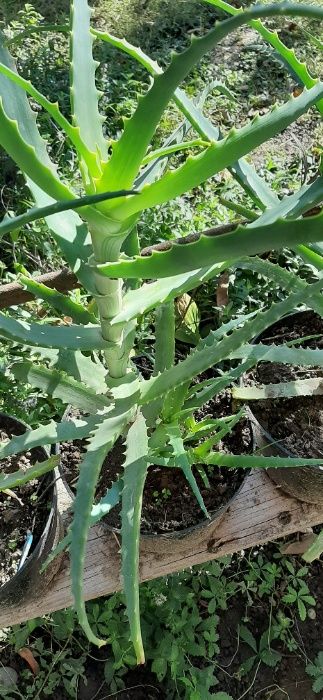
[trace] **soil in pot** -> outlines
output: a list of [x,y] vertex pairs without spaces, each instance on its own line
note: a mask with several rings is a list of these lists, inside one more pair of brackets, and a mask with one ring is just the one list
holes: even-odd
[[[162,534],[179,531],[192,527],[202,522],[205,518],[186,479],[180,470],[154,466],[150,466],[145,484],[142,513],[142,532],[149,534]],[[216,467],[205,468],[211,488],[206,486],[197,466],[193,471],[205,503],[210,514],[228,503],[240,487],[246,474],[242,469],[228,469]],[[71,488],[75,491],[79,470],[79,466],[85,447],[84,441],[61,444],[61,464],[64,476]],[[123,446],[119,441],[105,459],[96,494],[98,500],[104,495],[111,484],[123,472],[122,464],[124,457]],[[221,451],[238,454],[245,454],[252,452],[252,438],[248,420],[242,420],[223,441],[220,446]],[[198,412],[197,419],[202,420],[207,416],[220,417],[233,414],[230,392],[224,392],[207,404]],[[120,509],[114,508],[105,520],[112,527],[120,528]]]
[[[323,396],[316,395],[311,397],[297,397],[285,399],[270,399],[263,401],[254,401],[250,403],[250,408],[261,425],[272,437],[278,444],[294,454],[306,458],[323,458]],[[282,344],[292,341],[301,340],[297,345],[308,348],[317,349],[323,349],[323,319],[313,312],[309,311],[287,317],[269,328],[257,341],[269,344]],[[254,371],[249,373],[245,383],[252,384],[264,384],[284,382],[323,376],[323,368],[296,367],[275,363],[261,362]]]
[[[31,532],[33,537],[29,554],[31,554],[38,542],[43,532],[51,506],[51,489],[46,487],[51,483],[49,478],[32,480],[10,492],[0,492],[0,587],[11,579],[17,572],[28,533]],[[36,448],[28,452],[0,460],[0,472],[11,473],[20,469],[25,471],[31,465],[38,461],[43,461],[45,457],[43,451]],[[15,429],[12,419],[1,416],[0,421],[0,440],[3,441],[9,438],[14,434],[20,434]]]

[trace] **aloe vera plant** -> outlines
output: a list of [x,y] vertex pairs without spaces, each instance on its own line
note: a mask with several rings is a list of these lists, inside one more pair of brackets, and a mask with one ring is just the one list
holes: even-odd
[[[260,360],[307,365],[323,364],[323,351],[282,346],[251,345],[253,338],[306,300],[307,305],[322,315],[322,278],[309,285],[294,274],[253,256],[273,248],[302,246],[307,255],[317,254],[309,247],[322,239],[323,214],[305,219],[300,216],[323,198],[323,176],[281,202],[243,157],[294,122],[312,106],[323,107],[323,82],[306,76],[304,93],[240,128],[225,135],[203,115],[203,105],[189,98],[180,86],[196,63],[224,37],[244,24],[277,15],[323,18],[323,9],[310,5],[279,4],[253,7],[218,24],[205,36],[193,38],[187,51],[173,55],[165,71],[141,51],[125,41],[91,28],[88,0],[73,0],[71,7],[70,77],[71,81],[71,120],[63,116],[57,103],[52,103],[29,82],[18,75],[3,36],[0,49],[0,143],[25,175],[36,206],[19,217],[5,218],[0,225],[0,236],[44,216],[66,260],[96,304],[96,311],[25,277],[20,281],[34,294],[74,320],[70,326],[30,323],[0,312],[0,338],[35,349],[31,360],[12,363],[11,370],[16,377],[81,410],[83,418],[46,424],[0,445],[0,458],[40,445],[87,438],[87,451],[81,463],[72,525],[57,551],[70,548],[72,589],[79,620],[92,643],[101,644],[89,627],[83,597],[82,578],[88,529],[122,500],[122,572],[132,639],[139,664],[145,660],[140,630],[138,569],[141,504],[147,470],[154,463],[183,470],[205,516],[209,517],[191,467],[197,462],[232,467],[316,465],[319,460],[221,454],[217,447],[222,437],[240,420],[243,411],[226,418],[197,423],[192,413]],[[174,300],[229,267],[249,265],[274,280],[288,292],[286,299],[259,313],[240,317],[209,333],[183,361],[175,361],[175,323]],[[264,213],[251,216],[251,222],[237,226],[230,224],[190,237],[141,250],[135,226],[141,212],[185,193],[227,167]],[[141,96],[117,143],[105,136],[95,81],[96,64],[91,53],[94,39],[108,41],[140,62],[154,78],[148,91]],[[46,110],[75,150],[79,166],[79,192],[59,175],[39,131],[27,96]],[[155,363],[151,378],[144,380],[131,360],[138,317],[155,310]],[[101,501],[95,505],[95,489],[105,457],[121,436],[126,446],[123,476],[113,484]],[[148,150],[160,120],[171,99],[185,120],[156,151]],[[209,368],[232,358],[232,370],[212,379],[197,381],[198,376]],[[180,152],[183,164],[170,168],[170,156]],[[21,474],[10,475],[10,487],[21,482]],[[37,476],[51,468],[48,462],[37,466]],[[0,477],[0,488],[6,488],[6,476]],[[186,140],[191,129],[197,136]]]

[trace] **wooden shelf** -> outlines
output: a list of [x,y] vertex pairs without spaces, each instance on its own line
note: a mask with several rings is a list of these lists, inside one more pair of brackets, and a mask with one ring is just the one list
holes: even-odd
[[[140,575],[142,581],[155,578],[270,541],[307,528],[323,522],[323,512],[322,505],[310,505],[289,497],[273,484],[266,474],[260,470],[256,470],[248,476],[239,494],[219,525],[210,525],[205,529],[182,540],[159,543],[158,538],[143,540],[141,546]],[[119,547],[117,537],[108,531],[100,524],[90,529],[84,577],[84,596],[86,600],[109,594],[120,589],[119,560]],[[0,628],[19,623],[72,605],[70,586],[68,556],[66,556],[61,569],[41,598],[29,603],[25,603],[0,612]]]

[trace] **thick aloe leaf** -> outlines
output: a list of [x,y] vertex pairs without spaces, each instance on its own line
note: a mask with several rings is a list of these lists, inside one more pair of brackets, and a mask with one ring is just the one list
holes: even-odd
[[203,148],[207,147],[210,143],[199,139],[194,139],[189,141],[178,143],[168,146],[162,147],[154,151],[151,151],[143,158],[142,165],[146,165],[153,160],[161,158],[175,154],[198,147]]
[[[54,174],[55,168],[48,155],[45,142],[41,137],[36,124],[36,115],[31,109],[28,101],[25,92],[18,87],[2,74],[0,74],[0,92],[3,102],[3,108],[10,119],[17,121],[18,127],[22,137],[29,145],[34,147],[37,155],[44,165],[53,169]],[[6,41],[4,36],[0,31],[0,62],[15,72],[15,64],[5,45]]]
[[[212,144],[204,151],[195,157],[189,156],[181,167],[175,170],[169,171],[159,180],[144,188],[141,192],[141,196],[136,198],[130,197],[115,205],[109,203],[103,206],[109,207],[114,216],[126,218],[146,208],[157,205],[174,198],[195,187],[224,169],[233,165],[244,155],[251,152],[263,143],[279,133],[296,120],[323,96],[323,83],[319,82],[309,90],[305,89],[297,98],[293,97],[287,102],[279,107],[275,106],[272,111],[261,117],[256,117],[248,124],[237,130],[233,128],[226,138]],[[102,188],[107,189],[106,185],[109,180],[102,179]],[[121,186],[128,186],[128,182],[120,180]],[[114,187],[115,180],[109,186]]]
[[98,175],[100,171],[97,164],[97,158],[96,154],[90,151],[80,137],[79,128],[75,127],[64,117],[59,108],[58,102],[54,103],[51,102],[35,88],[29,80],[26,80],[5,65],[0,62],[0,72],[15,83],[30,95],[44,108],[57,124],[63,130],[87,165],[89,169],[94,175]]
[[[189,98],[183,90],[176,89],[173,95],[174,100],[180,110],[186,117],[190,123],[203,139],[212,140],[216,140],[219,136],[219,130],[204,116],[200,105],[198,106]],[[120,39],[107,32],[101,32],[92,28],[91,30],[96,37],[105,41],[126,53],[139,63],[153,76],[161,75],[164,72],[157,62],[153,60],[139,48],[134,46],[124,39]],[[216,88],[227,91],[226,95],[232,98],[232,95],[222,83],[215,81],[211,86],[211,90]],[[203,102],[207,94],[201,98]]]
[[[278,265],[254,256],[253,258],[240,260],[235,264],[238,268],[251,270],[268,278],[276,282],[278,287],[288,291],[304,290],[304,300],[306,300],[307,287],[308,287],[307,283],[291,271],[284,269]],[[323,316],[323,297],[319,294],[311,300],[311,308],[315,310],[319,315]]]
[[234,427],[241,419],[245,414],[245,409],[243,408],[235,415],[234,415],[230,421],[226,421],[222,427],[213,435],[199,444],[198,447],[194,448],[193,453],[196,458],[196,462],[203,461],[210,451],[214,445],[219,443],[225,436],[231,432]]
[[302,556],[302,557],[306,562],[310,563],[315,560],[320,558],[323,552],[323,530],[317,535],[314,541]]
[[[49,218],[47,222],[60,246],[64,256],[71,267],[77,274],[81,282],[88,288],[88,276],[86,268],[81,263],[86,261],[90,253],[89,247],[86,245],[88,236],[87,227],[75,212],[69,211]],[[46,146],[37,129],[35,114],[31,109],[25,92],[2,74],[0,74],[0,92],[5,110],[10,118],[17,121],[20,133],[26,142],[35,148],[38,157],[44,165],[52,169],[55,176],[55,167],[50,160],[46,150]],[[31,180],[27,178],[27,183],[39,208],[56,202]],[[0,62],[15,71],[15,65],[13,60],[5,46],[5,37],[0,33]]]
[[305,35],[315,44],[320,51],[323,51],[323,42],[318,39],[317,37],[307,30],[302,26],[300,28]]
[[211,518],[208,512],[194,475],[192,471],[192,466],[187,453],[185,449],[184,444],[179,427],[176,423],[172,425],[167,425],[167,432],[169,443],[172,448],[173,453],[172,455],[177,467],[181,469],[190,486],[199,505],[206,518]]
[[66,316],[71,318],[76,324],[83,324],[85,325],[90,323],[95,324],[97,321],[96,317],[92,314],[81,304],[73,301],[70,297],[47,286],[38,282],[32,278],[21,275],[19,277],[19,283],[27,290],[37,298],[43,300],[53,308],[61,312]]
[[88,350],[103,349],[108,347],[108,343],[102,338],[100,326],[51,326],[47,324],[34,323],[30,323],[26,321],[19,320],[0,312],[0,337],[13,341],[21,342],[29,346],[35,346],[76,350]]
[[0,475],[0,491],[10,488],[15,488],[22,485],[31,480],[35,479],[52,470],[58,465],[59,460],[59,456],[53,456],[43,462],[34,464],[26,469],[19,470],[8,474],[1,472]]
[[[153,377],[141,383],[141,392],[140,402],[145,403],[156,399],[165,394],[174,387],[186,382],[212,366],[228,358],[247,359],[253,359],[265,349],[269,356],[271,351],[270,346],[245,346],[250,340],[258,335],[284,315],[303,302],[304,294],[303,290],[298,292],[291,293],[288,298],[271,306],[268,310],[260,312],[253,318],[246,322],[243,327],[233,330],[231,334],[226,336],[221,340],[214,340],[212,331],[205,341],[201,350],[196,350],[184,360],[157,377]],[[303,363],[303,357],[312,358],[312,365],[318,365],[322,363],[323,351],[288,348],[279,348],[294,357],[299,352],[296,364]],[[323,280],[308,286],[307,303],[310,304],[311,300],[323,287]],[[275,345],[272,352],[278,349]],[[280,361],[275,357],[274,361]]]
[[74,601],[79,621],[90,642],[100,646],[105,643],[94,635],[90,627],[86,613],[83,595],[83,573],[88,531],[91,524],[91,514],[95,493],[96,486],[105,457],[112,448],[116,441],[123,431],[132,414],[129,406],[124,409],[122,406],[114,408],[101,424],[89,442],[87,451],[81,463],[76,496],[74,503],[74,516],[71,528],[71,578]]
[[103,118],[99,115],[98,104],[99,94],[96,88],[95,79],[95,73],[97,65],[92,56],[92,47],[94,39],[90,31],[90,23],[91,11],[86,0],[73,0],[71,4],[71,103],[74,123],[79,127],[82,139],[93,153],[99,153],[101,159],[106,160],[108,156],[108,148],[102,132],[102,126]]
[[282,457],[270,456],[266,457],[261,455],[230,455],[214,452],[206,458],[205,463],[209,465],[213,465],[222,466],[230,468],[242,468],[246,469],[255,468],[261,468],[265,469],[270,468],[289,468],[311,466],[322,466],[323,459],[309,459],[297,457]]
[[110,405],[109,400],[101,395],[97,395],[94,390],[87,387],[81,383],[61,372],[36,365],[28,361],[14,364],[11,369],[16,379],[26,382],[44,391],[55,398],[61,399],[65,404],[69,404],[91,414],[106,410]]
[[298,253],[306,263],[308,263],[312,265],[322,272],[323,269],[323,256],[319,253],[313,250],[309,246],[300,245],[296,248]]
[[[257,311],[254,311],[247,314],[240,315],[223,324],[216,329],[212,330],[212,334],[213,342],[218,341],[222,339],[232,331],[236,329],[245,325],[247,321],[253,318],[257,315]],[[199,342],[197,346],[197,351],[201,350],[208,346],[209,342],[209,335],[204,338],[200,338]],[[207,382],[210,380],[206,380]]]
[[132,194],[133,192],[119,191],[121,192],[109,192],[96,195],[87,195],[76,199],[60,201],[41,207],[34,207],[22,214],[12,218],[4,217],[0,224],[0,239],[4,235],[29,223],[39,219],[44,218],[63,212],[80,208],[84,208],[84,215],[88,211],[87,207],[101,202],[106,200],[124,196],[126,194]]
[[170,241],[165,251],[153,250],[151,254],[113,263],[108,263],[98,266],[98,272],[109,277],[137,277],[145,279],[156,279],[195,270],[197,266],[202,267],[230,259],[234,250],[235,261],[247,255],[255,255],[273,249],[280,249],[284,246],[292,247],[298,244],[313,242],[322,238],[323,213],[316,216],[295,220],[290,219],[284,220],[280,219],[271,224],[255,226],[251,224],[247,226],[238,225],[234,231],[216,236],[201,234],[197,240],[187,243],[181,239]]
[[[121,478],[116,482],[114,482],[107,492],[105,496],[100,499],[99,503],[93,505],[91,510],[89,527],[91,527],[104,518],[119,502],[121,498],[123,487],[123,481]],[[69,547],[71,540],[71,531],[69,530],[67,534],[59,543],[55,549],[51,552],[41,570],[41,571],[45,570],[48,566],[59,554],[63,552]]]
[[256,364],[255,360],[251,359],[242,363],[238,367],[227,372],[222,376],[213,380],[205,386],[198,384],[194,387],[194,392],[191,397],[185,401],[182,412],[179,415],[184,417],[191,414],[195,410],[199,408],[209,401],[217,394],[241,377],[244,373],[248,371]]
[[219,198],[220,203],[224,205],[228,209],[238,214],[249,221],[254,221],[259,218],[259,214],[253,210],[247,207],[232,200],[227,198],[220,195]]
[[[278,217],[287,218],[300,216],[322,202],[323,194],[323,176],[318,176],[314,182],[308,185],[304,185],[296,192],[288,197],[284,197],[278,204],[265,212],[258,220],[257,224],[265,224],[274,223]],[[302,256],[305,260],[319,269],[323,269],[322,249],[316,252],[312,250],[313,246],[298,245],[295,248],[298,254]],[[256,224],[250,224],[251,227]]]
[[[62,252],[63,256],[82,284],[88,291],[93,292],[93,275],[87,264],[88,259],[92,252],[87,224],[82,221],[78,214],[74,211],[67,211],[62,213],[53,215],[46,218],[46,222],[49,228],[52,232]],[[37,206],[42,207],[56,203],[46,193],[33,182],[27,178],[27,184],[36,202]]]
[[69,25],[57,24],[51,23],[46,24],[36,25],[31,25],[27,28],[10,37],[5,37],[5,45],[8,47],[14,44],[20,44],[23,39],[33,34],[41,33],[46,32],[57,32],[68,33],[70,29]]
[[183,438],[184,442],[192,441],[197,442],[204,437],[209,436],[210,434],[218,429],[222,429],[227,423],[230,423],[234,416],[225,416],[225,417],[217,419],[206,418],[205,420],[196,422],[194,418],[190,419],[194,421],[193,427],[190,423],[190,432],[185,433]]
[[243,158],[239,158],[237,162],[232,165],[229,169],[233,176],[254,202],[258,206],[262,209],[273,207],[279,202],[279,198],[271,189],[264,179],[258,175],[253,165],[249,163]]
[[131,636],[138,664],[143,664],[145,660],[140,625],[139,578],[139,550],[140,528],[143,492],[148,466],[146,459],[148,452],[148,439],[146,423],[142,415],[138,414],[134,422],[129,429],[126,441],[126,457],[123,476],[124,486],[122,494],[122,577],[130,626]]
[[[233,98],[232,94],[219,82],[215,81],[205,88],[199,105],[197,107],[192,100],[188,98],[185,92],[179,89],[175,90],[173,97],[175,102],[179,109],[186,117],[191,126],[197,131],[203,139],[208,139],[212,141],[217,141],[221,136],[219,129],[210,122],[201,111],[204,101],[211,90],[217,89],[231,99]],[[279,201],[277,195],[273,193],[265,181],[259,177],[252,165],[243,159],[241,159],[230,168],[233,175],[240,184],[256,203],[262,208],[273,206]],[[161,67],[140,49],[130,44],[126,40],[115,37],[107,32],[102,32],[92,29],[95,36],[104,40],[123,51],[142,64],[151,75],[159,75],[162,71]],[[146,184],[148,180],[142,181],[140,177],[136,181],[136,185]],[[152,177],[149,181],[152,182],[154,178]]]
[[259,343],[255,345],[247,344],[229,354],[229,359],[252,360],[254,364],[260,361],[272,362],[285,364],[309,366],[323,366],[323,350],[315,349],[308,349],[300,347],[295,348],[286,346],[268,345]]
[[149,284],[143,284],[140,288],[130,291],[124,296],[122,310],[116,315],[112,321],[112,325],[122,322],[127,322],[147,312],[160,304],[164,304],[193,289],[209,279],[215,277],[230,266],[230,260],[224,262],[196,270],[190,272],[161,279]]
[[250,228],[257,227],[258,224],[268,224],[273,223],[280,218],[296,218],[300,216],[321,203],[323,199],[323,176],[318,176],[313,183],[304,185],[297,191],[291,195],[285,197],[274,206],[266,211],[254,222],[250,224]]
[[[111,158],[104,171],[98,189],[105,189],[108,181],[110,187],[114,187],[114,183],[118,183],[118,187],[127,187],[132,185],[138,171],[140,164],[162,115],[175,90],[205,53],[211,49],[228,34],[254,18],[265,16],[286,15],[293,14],[303,16],[323,17],[323,11],[316,8],[282,3],[278,6],[272,5],[262,7],[256,6],[243,14],[229,19],[219,24],[205,36],[200,38],[193,37],[191,45],[187,50],[178,55],[174,55],[168,68],[160,75],[156,76],[153,86],[140,100],[137,109],[125,126],[124,132],[114,148]],[[321,96],[317,94],[316,101]]]
[[96,393],[106,393],[107,389],[106,382],[107,370],[105,366],[101,363],[96,356],[93,360],[89,355],[85,355],[79,351],[74,351],[63,349],[58,350],[47,348],[38,347],[30,349],[30,354],[32,358],[37,358],[42,360],[46,360],[46,364],[55,369],[60,370],[71,376],[78,381],[95,390]]
[[37,154],[35,147],[25,141],[20,131],[17,120],[9,117],[6,111],[4,101],[2,96],[0,96],[0,144],[17,164],[21,170],[50,195],[57,199],[73,199],[73,192],[67,186],[62,183],[54,173],[52,168],[43,164]]
[[[263,39],[269,43],[276,50],[283,60],[284,63],[305,87],[312,87],[315,83],[315,79],[310,74],[305,63],[298,60],[293,49],[288,48],[281,40],[278,35],[277,31],[272,31],[266,28],[260,20],[253,20],[248,24],[261,35]],[[243,8],[239,9],[221,0],[204,0],[209,4],[221,9],[234,16],[243,13]],[[323,99],[316,105],[322,115],[323,115]]]
[[99,417],[88,417],[90,418],[74,419],[57,423],[53,420],[46,424],[32,430],[28,430],[21,435],[15,436],[6,441],[0,442],[0,459],[26,451],[28,451],[35,447],[49,445],[62,442],[70,441],[87,437],[92,433],[102,419]]
[[233,387],[232,392],[233,398],[245,401],[249,401],[280,398],[286,398],[304,396],[323,395],[323,378],[315,378],[313,379],[297,380],[289,382],[283,382],[275,384],[270,384],[246,387]]

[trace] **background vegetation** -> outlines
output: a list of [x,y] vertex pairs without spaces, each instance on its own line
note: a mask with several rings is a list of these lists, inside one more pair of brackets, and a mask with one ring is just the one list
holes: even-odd
[[[90,604],[91,621],[99,633],[109,636],[109,644],[101,653],[91,648],[79,629],[72,611],[60,612],[1,633],[2,665],[16,668],[19,675],[16,689],[5,690],[0,683],[0,697],[37,699],[131,697],[120,692],[124,686],[139,686],[136,697],[158,697],[206,700],[225,690],[235,698],[310,699],[323,688],[323,668],[320,635],[322,599],[319,592],[320,562],[307,569],[299,561],[281,554],[279,547],[272,546],[143,585],[142,589],[142,609],[148,669],[129,672],[134,665],[121,593]],[[190,94],[197,95],[210,80],[219,79],[234,92],[235,102],[212,94],[207,101],[207,113],[226,129],[270,108],[273,103],[285,100],[298,86],[274,54],[251,29],[245,29],[209,56],[191,76],[187,84]],[[107,28],[137,44],[163,64],[167,59],[171,47],[184,48],[191,32],[204,33],[220,15],[203,2],[175,0],[93,0],[95,25]],[[223,197],[248,206],[248,200],[229,176],[218,176],[186,197],[142,215],[139,227],[142,242],[155,242],[237,218],[223,203]],[[252,156],[257,168],[280,194],[289,194],[302,182],[309,182],[318,165],[322,141],[322,127],[314,110],[298,121],[297,128],[289,129]],[[50,32],[42,35],[32,34],[11,45],[22,73],[50,98],[58,98],[62,109],[68,114],[67,69],[67,42],[63,33]],[[133,61],[106,46],[96,46],[97,56],[102,63],[97,80],[105,95],[100,108],[106,115],[111,137],[122,128],[121,113],[131,112],[145,73]],[[43,222],[39,222],[1,241],[0,280],[9,281],[21,270],[39,274],[63,264]],[[230,274],[229,303],[223,310],[217,306],[214,283],[201,287],[196,297],[203,320],[213,322],[259,306],[282,292],[250,272]],[[69,0],[39,0],[34,6],[17,0],[1,0],[0,19],[10,37],[41,22],[67,24]],[[40,394],[15,384],[8,373],[1,375],[0,409],[19,415],[35,426],[40,419],[60,414],[60,402],[50,402]],[[314,38],[322,40],[323,34],[312,24],[279,22],[278,28],[288,45],[293,45],[315,74],[322,73],[323,58]],[[0,151],[0,213],[21,211],[31,202],[20,175],[6,155]],[[43,133],[50,135],[54,154],[64,172],[74,173],[72,153],[61,146],[60,136],[48,118],[39,112]],[[315,273],[287,250],[275,255],[280,263],[310,277]],[[23,317],[49,318],[47,306],[35,301],[13,311]],[[35,677],[18,655],[20,647],[29,647],[41,670]],[[150,324],[143,326],[137,353],[149,353]],[[169,109],[164,118],[164,127],[175,124],[178,116]],[[0,368],[5,368],[7,349],[0,344]],[[297,697],[294,678],[297,671],[301,694]]]

